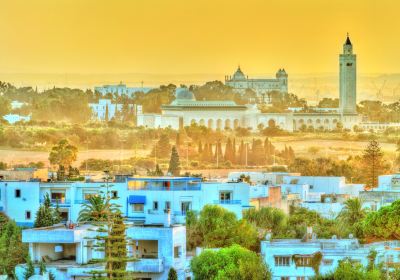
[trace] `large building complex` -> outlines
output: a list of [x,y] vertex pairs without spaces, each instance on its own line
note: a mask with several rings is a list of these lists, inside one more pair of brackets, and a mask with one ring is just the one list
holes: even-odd
[[[262,113],[255,104],[239,105],[232,101],[206,101],[196,100],[195,95],[186,88],[177,89],[176,94],[176,98],[170,105],[163,105],[161,114],[146,114],[138,110],[137,119],[137,125],[150,128],[169,128],[177,129],[194,124],[202,125],[212,129],[234,129],[238,127],[243,127],[255,130],[260,126],[267,127],[278,127],[289,132],[307,129],[312,129],[324,131],[334,130],[340,128],[353,130],[356,126],[361,127],[362,121],[362,117],[356,113],[356,70],[355,59],[349,37],[347,39],[343,51],[340,57],[341,68],[340,69],[340,108],[336,110],[320,110],[316,109],[311,112],[304,112],[293,110],[280,113]],[[244,75],[239,68],[231,80],[245,79],[236,86],[243,85],[244,91],[247,83]],[[278,79],[283,84],[287,85],[287,74],[281,71],[277,73],[283,77]]]
[[288,75],[284,69],[279,69],[277,73],[275,79],[271,79],[255,78],[249,79],[242,71],[239,66],[235,73],[231,76],[225,76],[225,84],[233,88],[237,92],[243,94],[248,89],[250,89],[257,93],[257,97],[269,100],[268,93],[275,91],[283,93],[288,93]]
[[119,84],[115,85],[108,85],[98,86],[94,88],[95,92],[97,92],[104,96],[108,94],[111,94],[119,96],[124,95],[131,97],[133,97],[136,92],[142,92],[146,93],[150,91],[152,88],[146,87],[128,87],[124,84],[121,81]]

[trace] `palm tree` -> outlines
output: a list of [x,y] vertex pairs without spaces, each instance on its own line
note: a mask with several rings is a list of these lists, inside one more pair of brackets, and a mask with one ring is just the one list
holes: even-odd
[[339,221],[345,225],[352,227],[353,226],[358,222],[362,220],[367,214],[367,210],[361,206],[363,206],[363,201],[359,198],[351,198],[353,199],[348,199],[344,204],[344,206],[338,216]]
[[82,210],[79,213],[78,221],[83,222],[89,221],[98,222],[106,222],[109,216],[117,211],[117,205],[113,203],[110,203],[111,198],[106,198],[105,196],[95,195],[90,197],[86,203],[82,206]]

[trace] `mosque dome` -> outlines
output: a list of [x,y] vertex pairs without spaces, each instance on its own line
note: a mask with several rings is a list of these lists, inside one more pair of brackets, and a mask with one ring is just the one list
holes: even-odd
[[236,71],[233,76],[233,80],[246,80],[246,78],[244,74],[240,68],[240,65]]
[[175,93],[176,100],[185,100],[194,101],[196,100],[193,93],[188,89],[186,88],[179,88],[177,89],[176,90],[176,95]]

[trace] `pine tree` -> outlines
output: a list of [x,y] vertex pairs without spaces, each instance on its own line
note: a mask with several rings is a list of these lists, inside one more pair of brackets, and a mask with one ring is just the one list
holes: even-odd
[[35,275],[35,271],[33,263],[29,256],[27,258],[26,264],[26,268],[24,274],[24,279],[27,280],[32,276]]
[[218,158],[219,162],[223,161],[224,158],[222,150],[222,146],[220,141],[218,141],[216,145],[214,157],[216,160],[218,156]]
[[171,146],[169,142],[169,138],[168,135],[164,134],[163,133],[160,137],[160,138],[153,148],[150,156],[154,157],[155,156],[158,158],[167,158],[169,155],[171,150]]
[[171,151],[171,155],[169,164],[168,173],[169,173],[175,176],[179,176],[180,174],[181,167],[180,166],[179,154],[178,153],[175,146],[173,146]]
[[245,165],[246,163],[246,154],[247,144],[245,145],[242,139],[239,149],[239,156],[238,161],[240,165]]
[[44,227],[51,226],[61,221],[60,213],[59,212],[58,207],[55,209],[51,207],[51,201],[48,193],[46,193],[44,197],[44,202],[39,208],[36,214],[35,222],[34,223],[34,227]]
[[[127,256],[127,246],[133,245],[127,240],[126,233],[126,227],[121,212],[115,208],[117,205],[110,201],[116,198],[111,197],[111,186],[108,185],[109,178],[107,173],[106,185],[102,186],[106,188],[104,203],[105,203],[105,207],[103,207],[102,214],[104,218],[97,220],[91,222],[97,226],[96,232],[99,234],[90,239],[94,245],[90,245],[95,251],[104,252],[104,257],[100,259],[92,259],[91,263],[105,264],[104,269],[89,271],[88,273],[92,275],[92,279],[110,279],[119,280],[132,279],[131,272],[126,271],[126,266],[128,262],[138,261],[137,259]],[[81,217],[82,210],[80,214]]]
[[365,150],[364,149],[363,157],[364,173],[366,177],[367,186],[371,188],[377,187],[378,183],[378,176],[382,173],[383,167],[383,153],[381,150],[379,143],[375,140],[371,140]]
[[106,242],[105,251],[110,257],[107,261],[106,267],[108,276],[112,276],[112,279],[125,279],[126,274],[127,256],[127,242],[125,234],[126,228],[121,213],[114,216],[113,221],[111,232],[108,238],[108,242]]
[[164,175],[159,165],[160,164],[156,164],[155,170],[154,173],[155,176],[162,176]]
[[178,280],[178,278],[176,270],[172,267],[171,267],[168,274],[168,279],[166,280]]

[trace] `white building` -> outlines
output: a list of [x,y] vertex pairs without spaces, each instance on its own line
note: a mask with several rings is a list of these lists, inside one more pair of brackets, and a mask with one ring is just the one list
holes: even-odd
[[[202,182],[200,178],[184,177],[150,177],[148,178],[129,178],[127,182],[118,183],[114,182],[110,183],[114,202],[121,206],[121,211],[128,220],[143,224],[162,224],[163,220],[159,217],[166,209],[171,212],[172,223],[184,223],[187,210],[200,211],[207,204],[219,205],[235,213],[238,218],[242,218],[242,211],[250,207],[249,189],[248,184],[240,182]],[[50,183],[19,181],[0,181],[0,210],[21,226],[32,226],[34,222],[36,213],[46,194],[49,194],[53,206],[58,205],[64,221],[76,222],[83,203],[91,196],[99,194],[100,191],[104,191],[104,182],[87,183],[83,182],[60,182]]]
[[146,87],[128,87],[124,84],[121,82],[120,84],[114,85],[108,85],[98,86],[94,88],[95,92],[97,92],[104,96],[110,93],[114,95],[119,95],[117,96],[126,95],[130,97],[134,97],[135,92],[142,92],[146,93],[150,91],[152,88]]
[[[95,237],[101,233],[96,232],[96,227],[88,224],[76,225],[71,230],[63,225],[41,228],[22,230],[22,241],[29,244],[29,254],[32,261],[36,263],[44,261],[47,271],[52,273],[57,280],[83,279],[89,279],[91,271],[100,271],[105,268],[99,264],[89,264],[92,259],[100,259],[104,257],[104,253],[94,247],[96,243]],[[182,280],[186,279],[186,227],[181,225],[143,226],[127,224],[126,236],[129,240],[127,247],[127,257],[135,257],[137,261],[127,263],[127,270],[133,273],[132,278],[137,279],[161,280],[166,279],[171,266],[177,271],[178,279]],[[26,264],[16,266],[17,279],[23,280]],[[40,268],[35,268],[37,274]]]
[[18,100],[13,100],[11,103],[11,108],[12,110],[16,109],[20,109],[21,108],[28,103],[17,101]]
[[400,174],[392,174],[390,175],[383,175],[378,177],[378,187],[373,189],[360,192],[360,197],[364,203],[364,207],[367,207],[374,211],[379,210],[381,207],[389,205],[395,201],[400,199]]
[[31,120],[31,116],[30,115],[26,116],[24,116],[17,114],[6,114],[8,115],[4,115],[3,118],[5,120],[10,124],[15,124],[17,122],[21,122],[21,121],[25,122],[29,122]]
[[284,69],[279,69],[277,73],[275,79],[259,79],[255,78],[250,80],[247,75],[246,77],[239,66],[235,73],[231,76],[225,76],[225,84],[233,88],[237,92],[241,94],[245,93],[246,89],[250,89],[256,92],[259,99],[263,100],[269,104],[270,98],[268,94],[273,91],[284,93],[288,93],[288,75]]
[[[352,238],[346,239],[337,239],[335,236],[330,239],[319,239],[312,234],[312,230],[306,235],[311,235],[307,240],[293,239],[282,239],[266,240],[261,242],[261,254],[265,262],[269,267],[272,273],[272,279],[277,280],[292,280],[309,279],[316,275],[313,265],[316,262],[318,271],[322,275],[326,274],[335,270],[341,260],[348,259],[366,266],[368,265],[368,256],[372,249],[377,251],[377,256],[374,264],[385,263],[391,265],[400,263],[400,255],[397,253],[400,248],[400,243],[397,241],[379,242],[365,245],[360,245],[357,239]],[[321,259],[319,263],[315,260]]]
[[[121,112],[123,108],[124,104],[113,104],[111,100],[107,99],[99,99],[98,103],[89,103],[89,107],[91,108],[92,112],[93,119],[97,120],[101,120],[104,121],[107,117],[109,121],[110,120],[114,118],[117,112]],[[129,110],[135,111],[136,107],[134,104],[128,104]]]
[[[180,129],[185,126],[195,124],[207,127],[211,129],[234,129],[238,127],[250,128],[255,131],[259,126],[268,127],[278,127],[286,131],[312,130],[329,131],[339,129],[345,129],[352,130],[362,124],[362,116],[356,113],[356,74],[355,56],[352,52],[352,47],[348,37],[344,47],[344,54],[340,55],[340,108],[313,108],[313,112],[302,112],[294,108],[281,113],[262,113],[256,105],[238,105],[232,101],[204,101],[196,100],[193,93],[184,87],[176,90],[176,98],[171,104],[162,106],[162,114],[145,114],[141,111],[137,116],[137,125],[150,128],[167,128]],[[254,89],[259,93],[270,90],[278,90],[282,92],[287,92],[287,76],[283,69],[278,72],[276,81],[248,80],[239,68],[232,78],[228,78],[226,83],[243,92],[248,88]]]

